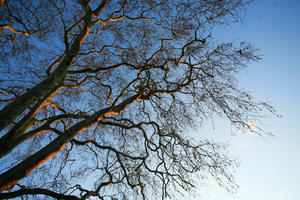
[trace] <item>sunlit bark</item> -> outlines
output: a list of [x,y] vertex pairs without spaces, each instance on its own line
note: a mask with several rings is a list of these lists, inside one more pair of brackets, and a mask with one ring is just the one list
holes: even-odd
[[54,140],[42,149],[36,153],[26,159],[17,165],[6,172],[0,175],[0,192],[8,189],[35,169],[54,156],[60,151],[78,134],[94,124],[99,121],[102,121],[103,117],[108,116],[113,114],[117,114],[121,112],[128,106],[139,98],[140,94],[131,97],[126,100],[118,105],[111,108],[104,109],[97,112],[88,118],[74,125],[62,135],[59,136]]
[[39,188],[35,188],[37,189],[23,189],[16,191],[8,193],[0,193],[0,198],[3,199],[9,199],[18,197],[24,195],[46,195],[50,197],[58,199],[75,200],[79,200],[81,199],[77,197],[72,195],[65,195],[54,192],[50,190]]

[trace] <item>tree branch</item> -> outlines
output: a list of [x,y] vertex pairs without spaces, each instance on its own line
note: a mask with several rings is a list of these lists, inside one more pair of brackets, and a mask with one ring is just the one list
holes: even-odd
[[35,188],[33,189],[23,189],[11,192],[5,193],[0,193],[0,199],[9,199],[18,197],[26,195],[44,195],[60,200],[60,199],[71,200],[79,200],[81,199],[73,195],[68,195],[57,193],[53,191],[47,189],[39,188]]

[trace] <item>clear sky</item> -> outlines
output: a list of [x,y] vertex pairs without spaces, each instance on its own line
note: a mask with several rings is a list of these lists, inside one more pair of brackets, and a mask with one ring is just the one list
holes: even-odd
[[[204,189],[198,199],[213,200],[300,200],[300,0],[257,0],[248,7],[246,16],[243,23],[227,27],[218,32],[218,38],[226,40],[242,40],[249,41],[257,47],[264,56],[262,61],[250,65],[247,72],[241,73],[239,77],[240,85],[252,93],[258,99],[271,101],[277,110],[284,118],[279,119],[271,116],[264,121],[264,128],[274,133],[276,137],[267,137],[264,139],[256,135],[245,135],[230,136],[230,128],[221,121],[216,122],[212,137],[219,141],[228,141],[231,146],[231,154],[236,156],[241,161],[241,165],[236,174],[236,181],[240,185],[240,189],[236,193],[231,194],[211,184],[211,189]],[[198,132],[201,132],[212,127],[205,127]]]
[[236,180],[240,187],[236,193],[231,194],[215,185],[213,182],[209,183],[210,187],[200,187],[199,200],[300,200],[300,0],[257,0],[247,7],[246,15],[242,23],[232,25],[223,28],[217,32],[217,36],[220,40],[229,41],[235,40],[242,41],[248,41],[258,48],[263,55],[263,59],[260,62],[251,64],[246,72],[242,72],[239,76],[240,86],[248,90],[258,99],[270,101],[283,117],[279,118],[270,115],[267,119],[263,121],[265,130],[274,132],[275,136],[262,138],[256,135],[240,134],[232,137],[230,127],[225,121],[219,120],[215,121],[213,131],[211,123],[196,132],[199,136],[204,133],[208,134],[211,138],[221,142],[227,142],[230,146],[230,155],[237,157],[241,161],[241,165],[235,174]]

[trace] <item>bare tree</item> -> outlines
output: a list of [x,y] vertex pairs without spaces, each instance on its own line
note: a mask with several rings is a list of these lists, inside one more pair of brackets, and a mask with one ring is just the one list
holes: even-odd
[[156,195],[164,199],[189,190],[208,176],[214,177],[220,185],[230,190],[236,188],[230,171],[237,163],[221,152],[224,146],[211,141],[192,139],[188,133],[207,119],[219,115],[227,117],[234,126],[248,129],[253,132],[262,133],[261,129],[250,126],[248,122],[261,119],[264,109],[274,112],[273,108],[265,102],[257,102],[246,92],[238,88],[234,76],[250,62],[259,60],[256,49],[246,42],[215,44],[212,34],[212,27],[238,21],[243,8],[249,2],[241,0],[176,1],[160,0],[34,0],[7,0],[1,2],[0,36],[1,48],[0,128],[1,132],[0,149],[2,174],[0,176],[0,198],[12,198],[28,195],[44,195],[58,199],[87,199],[92,196],[102,199],[153,199]]

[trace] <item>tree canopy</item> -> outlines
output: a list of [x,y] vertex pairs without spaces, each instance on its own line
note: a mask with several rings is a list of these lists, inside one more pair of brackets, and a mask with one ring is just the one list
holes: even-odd
[[13,198],[22,196],[41,195],[46,198],[67,199],[132,199],[177,198],[180,194],[185,195],[194,187],[211,175],[220,185],[229,190],[236,188],[231,171],[238,164],[225,153],[223,145],[207,140],[192,138],[189,133],[209,119],[218,116],[225,116],[235,127],[244,128],[260,134],[263,130],[258,127],[253,128],[249,123],[260,119],[266,110],[274,112],[273,108],[267,103],[254,100],[247,92],[239,88],[235,76],[242,69],[249,63],[261,59],[256,49],[246,42],[217,43],[213,36],[213,27],[239,21],[243,10],[248,1],[240,0],[188,0],[184,1],[154,0],[2,0],[1,4],[0,21],[0,85],[0,128],[1,132],[0,145],[1,168],[0,183],[0,198]]

